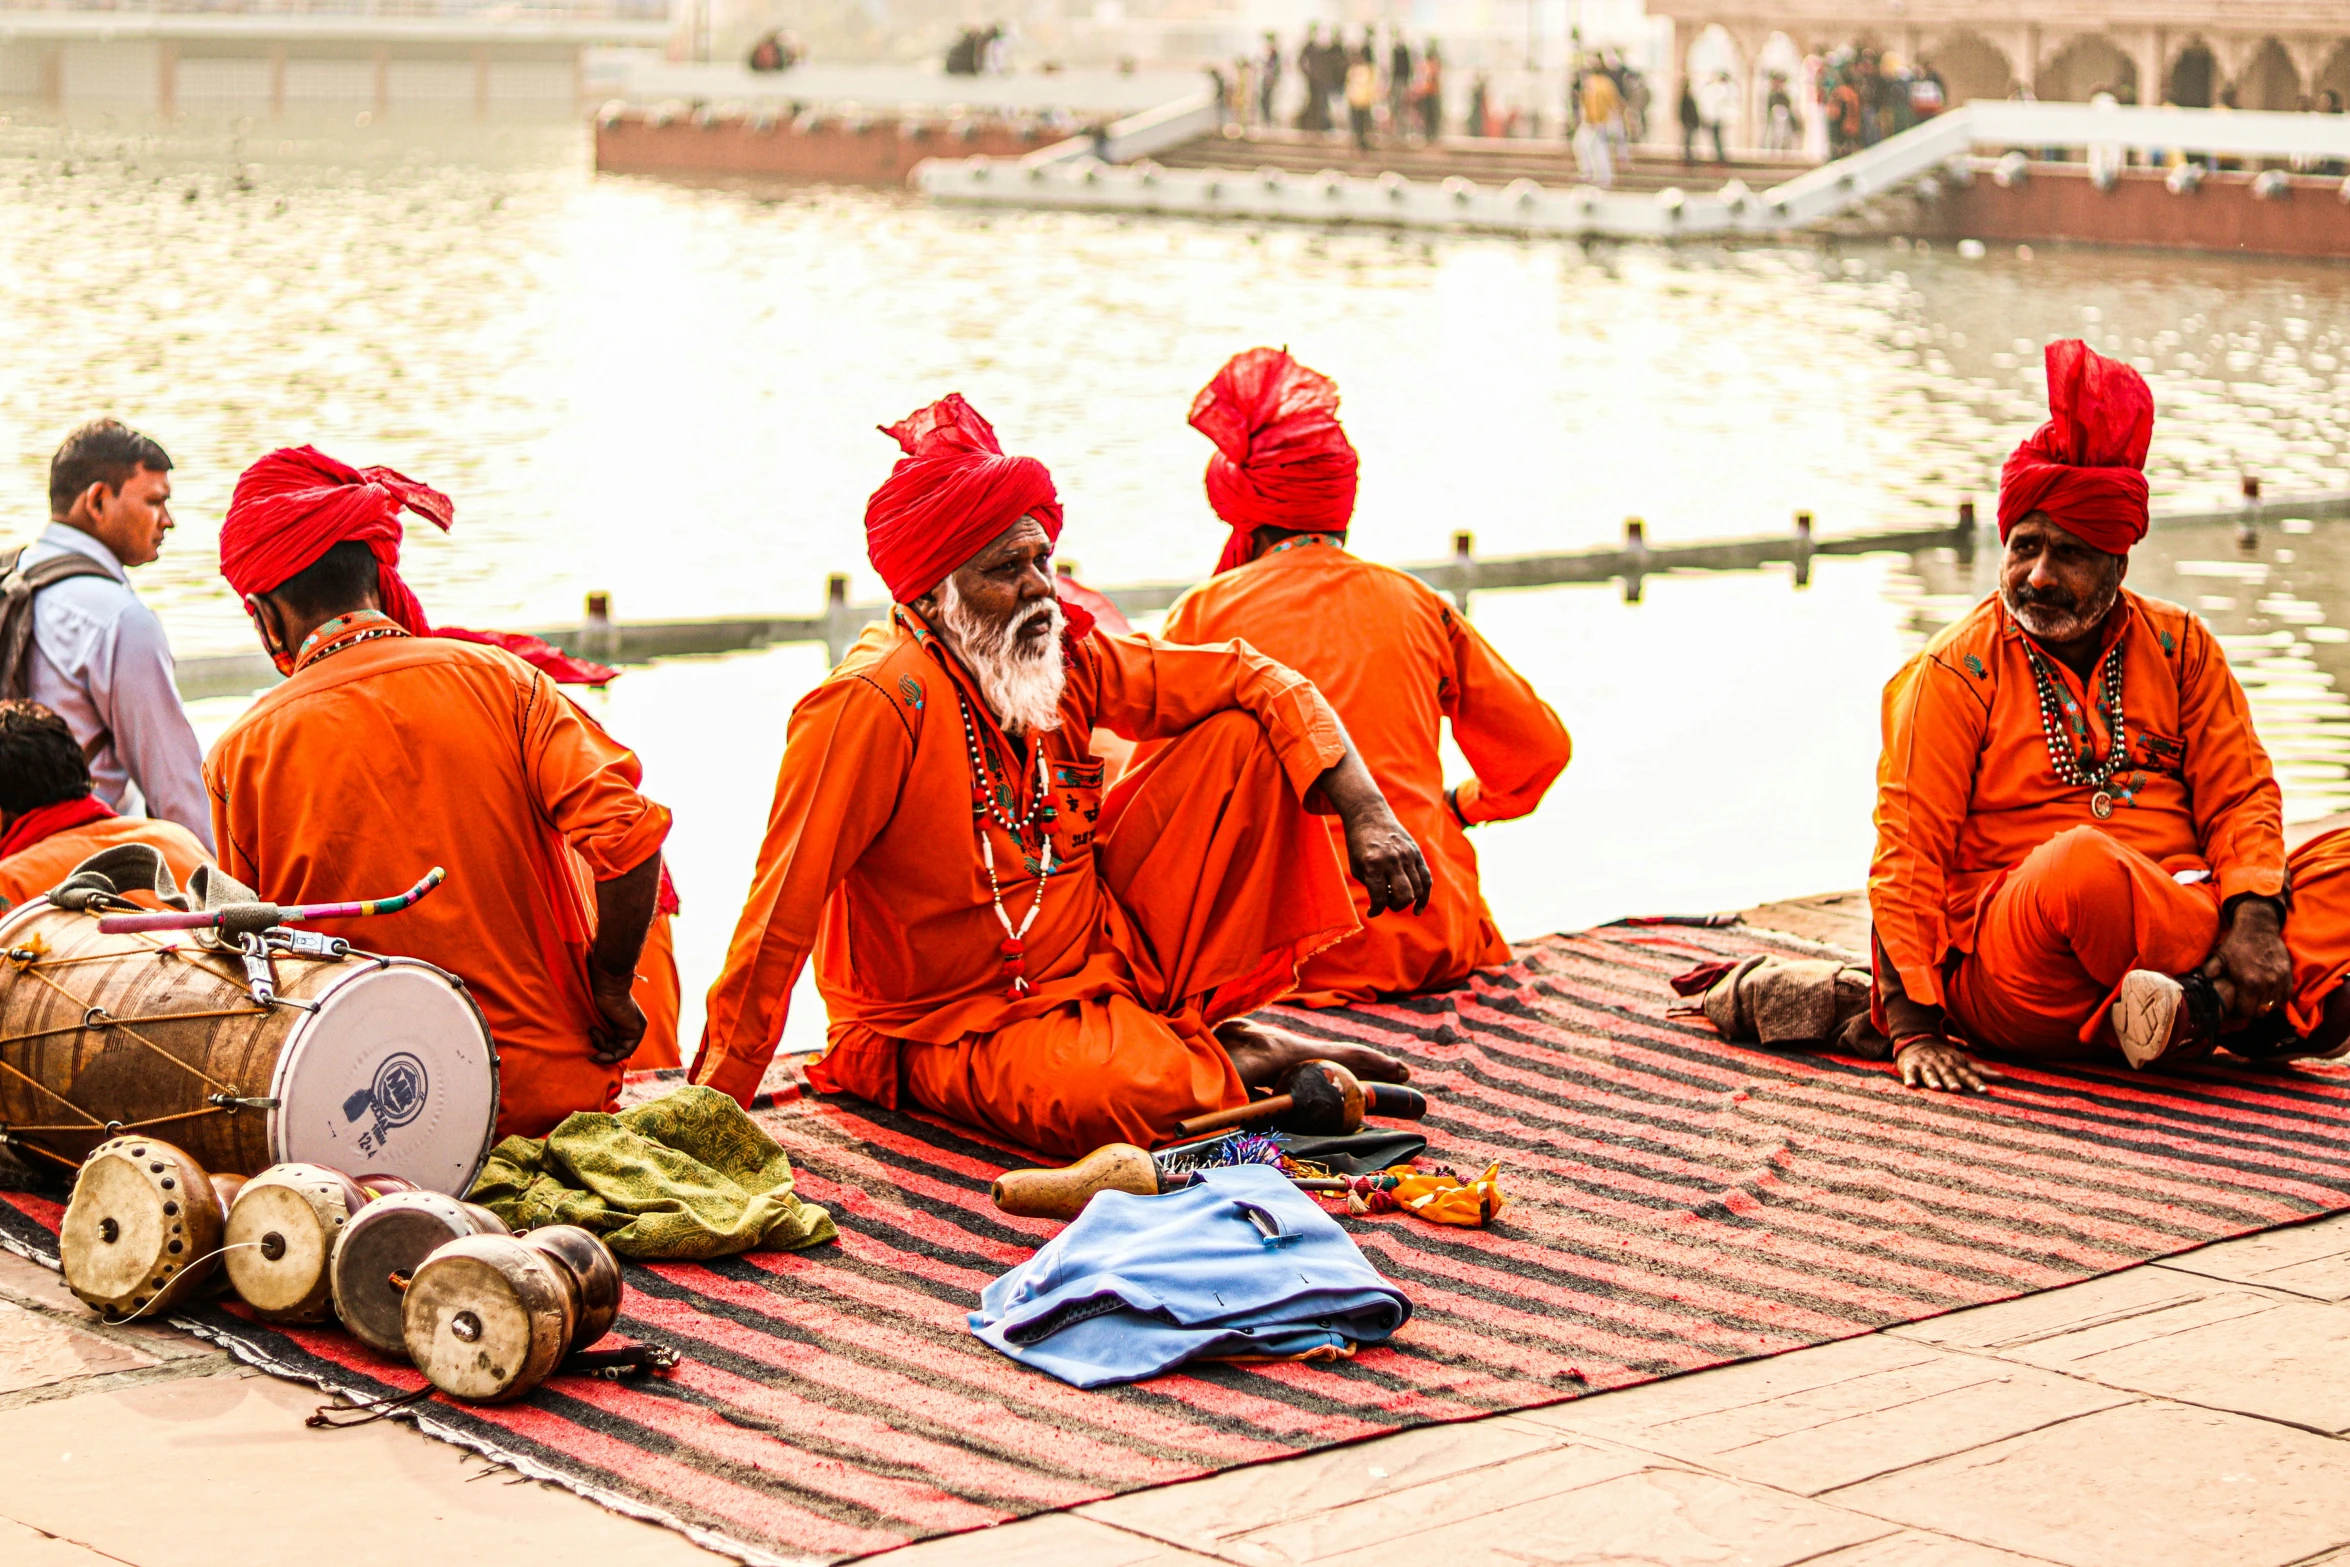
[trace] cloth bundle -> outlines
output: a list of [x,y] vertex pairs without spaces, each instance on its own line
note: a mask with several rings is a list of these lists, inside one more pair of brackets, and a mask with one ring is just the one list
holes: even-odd
[[1815,1047],[1834,1053],[1881,1060],[1890,1055],[1890,1043],[1870,1022],[1871,973],[1866,968],[1835,960],[1758,956],[1736,962],[1724,961],[1701,965],[1671,981],[1677,994],[1698,997],[1694,1004],[1672,1008],[1672,1015],[1704,1015],[1727,1040],[1776,1047]]
[[1156,1198],[1105,1190],[1095,1195],[1080,1216],[1028,1260],[988,1285],[968,1323],[978,1337],[1003,1354],[1079,1387],[1090,1388],[1153,1377],[1193,1358],[1291,1359],[1336,1358],[1391,1336],[1411,1315],[1409,1299],[1374,1270],[1334,1220],[1270,1166],[1250,1165],[1205,1170],[1193,1186]]
[[707,1087],[690,1086],[617,1113],[571,1113],[544,1141],[512,1136],[497,1144],[468,1196],[518,1230],[553,1224],[574,1224],[597,1233],[617,1255],[636,1260],[708,1260],[756,1249],[796,1250],[836,1238],[837,1230],[827,1210],[798,1200],[788,1155],[729,1096]]

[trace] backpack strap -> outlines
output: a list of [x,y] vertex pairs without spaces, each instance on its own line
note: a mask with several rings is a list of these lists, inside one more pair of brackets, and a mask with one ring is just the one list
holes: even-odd
[[27,546],[21,546],[0,556],[0,697],[22,699],[29,695],[30,654],[33,634],[33,598],[46,588],[78,577],[114,577],[100,562],[73,550],[26,567],[21,562]]

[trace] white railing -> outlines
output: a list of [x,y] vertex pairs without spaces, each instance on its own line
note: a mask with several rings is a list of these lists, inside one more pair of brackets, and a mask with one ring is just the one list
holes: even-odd
[[1110,123],[1098,139],[1090,134],[1066,138],[1017,160],[1022,168],[1071,162],[1083,158],[1095,158],[1117,164],[1132,163],[1220,131],[1224,116],[1212,93],[1204,92]]
[[2085,147],[2228,154],[2245,157],[2350,159],[2350,116],[1979,101],[1952,111],[1870,149],[1757,192],[1735,180],[1713,191],[1614,192],[1589,186],[1548,187],[1524,178],[1496,188],[1460,177],[1415,181],[1390,172],[1373,178],[1336,173],[1163,169],[1149,163],[1139,141],[1098,147],[1082,137],[1019,160],[930,160],[916,168],[916,184],[933,198],[958,203],[1433,227],[1473,227],[1552,235],[1658,238],[1786,231],[1820,223],[1947,168],[1967,178],[1969,155],[1982,150]]

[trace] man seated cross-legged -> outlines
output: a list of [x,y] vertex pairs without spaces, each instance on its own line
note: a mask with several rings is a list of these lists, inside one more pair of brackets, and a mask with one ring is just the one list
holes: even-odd
[[1999,519],[2004,548],[2000,591],[1932,640],[1887,686],[1871,886],[1878,1025],[1891,1037],[1904,1082],[1939,1089],[1981,1088],[1986,1075],[1964,1047],[2041,1060],[2121,1057],[2136,1067],[2193,1059],[2217,1045],[2256,1060],[2338,1054],[2350,1047],[2350,834],[2329,834],[2287,855],[2273,770],[2218,640],[2194,614],[2123,589],[2128,549],[2146,533],[2153,398],[2138,373],[2071,341],[2047,349],[2051,419],[2012,455],[2002,474]]
[[[1443,597],[1411,575],[1358,557],[1345,548],[1356,497],[1357,453],[1338,422],[1336,385],[1278,349],[1256,348],[1235,356],[1196,398],[1190,421],[1218,445],[1205,476],[1208,500],[1232,530],[1213,577],[1177,601],[1162,634],[1178,643],[1242,642],[1308,677],[1338,713],[1389,803],[1430,860],[1435,888],[1425,911],[1379,919],[1307,960],[1300,973],[1298,1001],[1333,1006],[1455,985],[1478,967],[1509,962],[1509,948],[1481,893],[1478,859],[1466,829],[1531,814],[1571,758],[1570,736],[1554,711]],[[1473,773],[1453,789],[1446,788],[1440,742],[1446,721]]]
[[[1102,634],[1056,596],[1050,558],[1063,517],[1049,473],[1036,459],[1003,455],[988,424],[955,395],[888,430],[907,452],[867,506],[870,554],[896,603],[794,713],[753,887],[707,1010],[706,1034],[691,1076],[748,1101],[779,1042],[794,981],[812,952],[829,1016],[829,1048],[810,1080],[888,1105],[916,1104],[1052,1156],[1075,1156],[1108,1141],[1160,1142],[1186,1117],[1236,1105],[1295,1061],[1325,1055],[1371,1080],[1402,1081],[1402,1063],[1363,1047],[1304,1040],[1243,1016],[1291,990],[1299,961],[1357,928],[1339,857],[1313,809],[1335,811],[1372,914],[1426,906],[1430,874],[1327,705],[1305,679],[1241,646],[1190,647]],[[1097,725],[1131,739],[1173,741],[1109,789],[1087,740]]]

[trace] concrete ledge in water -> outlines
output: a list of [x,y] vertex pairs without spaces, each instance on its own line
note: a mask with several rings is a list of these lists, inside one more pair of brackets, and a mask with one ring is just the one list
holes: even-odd
[[[1782,562],[1796,565],[1799,581],[1813,557],[1949,549],[1964,555],[1996,543],[1988,524],[1978,527],[1964,511],[1953,525],[1818,536],[1801,527],[1776,535],[1650,546],[1638,524],[1628,526],[1626,544],[1564,553],[1480,559],[1467,552],[1467,535],[1452,560],[1403,567],[1438,591],[1463,597],[1472,592],[1623,580],[1631,590],[1643,577],[1692,570],[1747,570]],[[823,643],[837,657],[866,625],[888,613],[886,604],[853,605],[837,595],[820,614],[804,616],[736,616],[672,622],[592,621],[531,631],[570,653],[621,665],[660,658],[725,654],[791,643]],[[2290,517],[2326,519],[2350,518],[2350,491],[2252,500],[2222,510],[2157,514],[2157,528],[2272,524]],[[177,667],[179,689],[186,700],[251,694],[278,682],[274,665],[260,652],[182,658]],[[1195,584],[1186,580],[1100,589],[1130,616],[1164,611]]]

